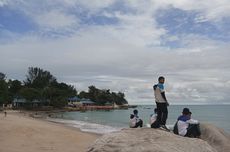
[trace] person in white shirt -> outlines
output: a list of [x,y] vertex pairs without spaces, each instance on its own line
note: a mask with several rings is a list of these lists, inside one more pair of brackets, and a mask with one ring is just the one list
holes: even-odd
[[[192,114],[188,108],[184,108],[181,116],[178,117],[176,125],[177,129],[178,130],[173,132],[182,136],[190,137],[199,138],[201,134],[198,120],[195,120],[191,118],[191,114]],[[174,129],[175,131],[175,126]]]
[[135,128],[142,127],[143,126],[143,122],[142,119],[140,119],[138,115],[138,111],[136,109],[132,112],[134,113],[130,115],[130,123],[129,121],[130,128]]
[[159,123],[157,123],[157,108],[154,109],[154,114],[151,114],[150,117],[149,124],[150,122],[151,128],[159,128]]
[[130,128],[135,128],[136,124],[136,119],[133,114],[130,114],[130,119],[129,124]]

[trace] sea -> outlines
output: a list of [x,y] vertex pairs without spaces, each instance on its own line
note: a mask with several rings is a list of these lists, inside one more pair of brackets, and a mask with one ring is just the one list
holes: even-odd
[[[63,112],[57,113],[51,116],[48,120],[54,122],[66,124],[66,125],[78,128],[82,131],[94,133],[103,134],[120,130],[123,128],[129,128],[129,118],[134,109],[137,109],[139,113],[139,117],[144,121],[144,127],[149,126],[149,120],[150,116],[153,112],[155,105],[140,105],[135,108],[123,109],[119,109],[107,111],[88,111],[82,112],[78,111],[74,112]],[[170,105],[168,108],[168,112],[167,127],[172,128],[182,111],[185,107],[189,108],[192,113],[192,118],[198,120],[202,123],[208,123],[216,126],[223,129],[230,134],[230,105]]]

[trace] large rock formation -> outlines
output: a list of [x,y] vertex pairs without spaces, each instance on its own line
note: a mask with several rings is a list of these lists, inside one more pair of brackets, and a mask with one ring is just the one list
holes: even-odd
[[[229,152],[230,148],[229,150],[226,146],[230,145],[228,137],[223,135],[218,129],[214,128],[203,128],[207,126],[202,125],[202,130],[204,133],[202,138],[208,140],[206,141],[199,139],[182,137],[169,132],[164,131],[157,129],[146,128],[128,129],[124,129],[120,131],[108,134],[106,134],[97,140],[95,142],[90,148],[89,146],[88,152],[218,152]],[[214,136],[210,136],[214,130],[216,131]],[[225,146],[225,149],[220,147]],[[220,136],[222,138],[216,138]],[[220,144],[220,146],[217,145]]]
[[206,141],[219,152],[230,152],[230,135],[226,132],[223,131],[223,130],[216,127],[212,125],[208,124],[201,124],[201,130],[202,134],[201,139],[205,140]]

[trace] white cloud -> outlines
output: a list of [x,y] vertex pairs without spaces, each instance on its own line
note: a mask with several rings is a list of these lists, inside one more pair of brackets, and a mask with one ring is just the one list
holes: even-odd
[[75,25],[75,26],[79,24],[79,20],[74,16],[69,14],[66,14],[58,10],[53,10],[51,11],[45,12],[41,14],[36,14],[38,15],[34,16],[35,21],[43,28],[50,28],[54,29],[67,28],[67,27],[69,28]]
[[166,9],[166,10],[171,7],[186,11],[193,11],[199,13],[199,14],[195,20],[198,22],[204,22],[208,21],[215,22],[221,21],[226,18],[230,18],[230,1],[228,0],[212,0],[211,2],[208,0],[201,0],[203,1],[197,0],[159,0],[148,0],[144,1],[132,0],[127,0],[129,1],[125,1],[125,4],[135,9],[138,13],[142,13],[144,12],[154,16],[157,15],[159,9]]
[[[69,38],[65,39],[49,40],[44,41],[32,36],[25,38],[20,41],[10,44],[0,46],[1,54],[0,60],[2,61],[0,68],[7,73],[10,78],[24,77],[27,67],[32,66],[37,66],[51,71],[59,80],[74,84],[80,90],[85,90],[89,85],[93,84],[101,88],[111,88],[112,91],[124,91],[130,103],[153,103],[152,83],[156,83],[158,75],[165,75],[167,80],[166,87],[169,100],[174,103],[186,101],[187,102],[217,102],[229,100],[228,90],[230,89],[228,84],[230,73],[228,72],[230,69],[228,45],[216,42],[211,46],[211,41],[205,40],[209,46],[207,49],[205,42],[201,45],[197,42],[199,37],[195,37],[194,41],[191,36],[185,41],[195,42],[179,52],[162,47],[154,47],[150,48],[143,45],[136,46],[137,41],[130,43],[127,41],[122,41],[110,34],[110,28],[94,28],[88,29],[88,28]],[[202,51],[197,52],[191,51],[186,52],[186,50],[190,50],[198,48]]]
[[7,1],[9,0],[0,0],[0,7],[5,6],[3,5],[7,5]]
[[[130,7],[134,10],[126,13],[118,9],[114,11],[106,11],[103,8],[113,5],[114,1],[79,1],[67,0],[55,2],[46,0],[42,5],[39,5],[21,0],[20,7],[30,18],[39,25],[40,29],[38,33],[35,32],[23,35],[16,40],[6,44],[0,44],[1,55],[0,58],[1,63],[0,66],[1,72],[5,72],[9,78],[19,79],[24,79],[25,74],[29,66],[38,66],[52,72],[59,80],[74,84],[80,90],[85,90],[89,85],[94,84],[101,88],[111,88],[112,91],[124,91],[130,103],[153,103],[152,83],[156,83],[158,75],[164,75],[167,81],[166,85],[169,101],[176,103],[179,102],[225,102],[230,99],[228,91],[230,89],[229,80],[230,75],[229,50],[230,47],[228,43],[210,39],[206,36],[191,34],[177,36],[169,34],[168,41],[179,41],[185,47],[178,49],[173,49],[167,46],[161,47],[162,36],[166,36],[167,31],[163,28],[158,26],[155,20],[158,9],[163,8],[173,7],[185,10],[201,12],[201,16],[196,18],[197,22],[209,20],[216,20],[218,15],[221,14],[221,18],[229,15],[228,7],[221,7],[225,5],[228,6],[228,1],[213,1],[212,3],[205,1],[186,1],[182,0],[176,1],[154,1],[148,0],[143,2],[132,0],[123,2],[126,7]],[[117,19],[119,23],[108,25],[98,25],[92,24],[81,26],[81,19],[77,18],[77,14],[71,13],[68,9],[83,9],[82,7],[86,8],[90,15],[95,15],[94,13]],[[39,33],[53,30],[58,32],[64,29],[72,30],[72,35],[68,37],[56,39],[43,38]],[[217,11],[213,11],[215,5],[218,7]],[[79,27],[76,31],[76,26]]]
[[230,17],[230,1],[228,0],[212,0],[211,2],[208,0],[201,0],[203,1],[197,0],[171,0],[173,1],[164,0],[162,1],[152,0],[154,4],[158,4],[160,7],[164,7],[168,5],[168,6],[172,6],[179,9],[189,11],[196,11],[201,13],[201,16],[202,20],[218,21],[223,19],[225,17]]
[[166,31],[162,28],[157,27],[155,22],[153,18],[151,16],[145,15],[128,15],[117,13],[115,15],[119,20],[120,22],[120,26],[116,28],[114,32],[112,34],[117,37],[118,37],[123,41],[128,41],[132,44],[139,44],[143,46],[150,45],[160,45],[160,37],[166,33]]
[[84,6],[91,10],[100,9],[104,8],[109,6],[115,2],[115,0],[102,0],[104,1],[98,0],[92,0],[94,1],[90,0],[82,0],[84,1],[80,0],[77,0],[76,3],[77,4],[83,5]]

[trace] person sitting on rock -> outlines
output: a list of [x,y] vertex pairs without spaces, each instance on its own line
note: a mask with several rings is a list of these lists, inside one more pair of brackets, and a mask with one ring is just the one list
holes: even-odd
[[[192,114],[188,108],[184,108],[181,116],[178,117],[177,122],[175,127],[174,125],[174,132],[174,133],[178,132],[177,133],[182,136],[189,137],[199,138],[201,134],[200,129],[199,123],[198,120],[195,120],[191,118],[191,114]],[[177,131],[175,131],[176,130],[177,128]]]
[[134,114],[130,114],[130,120],[129,124],[130,128],[135,128],[136,124],[136,117],[135,119]]
[[143,125],[143,121],[139,118],[138,114],[138,110],[135,109],[133,112],[134,113],[130,115],[130,128],[136,128],[144,126]]
[[151,128],[159,128],[160,126],[158,122],[157,121],[157,108],[154,109],[154,114],[151,114],[150,117],[150,122]]

